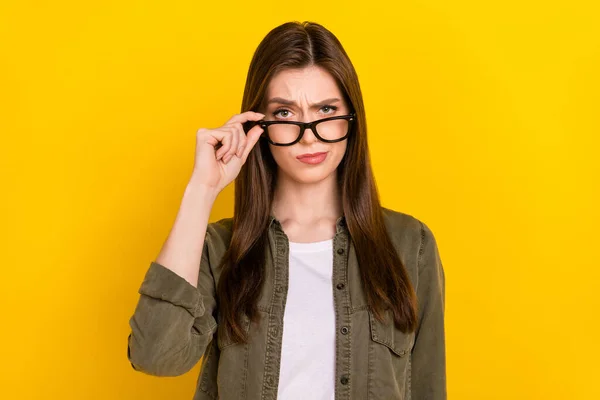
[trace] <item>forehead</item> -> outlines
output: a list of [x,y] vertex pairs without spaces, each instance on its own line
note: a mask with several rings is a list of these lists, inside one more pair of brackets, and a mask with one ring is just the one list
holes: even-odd
[[312,66],[299,69],[286,69],[281,71],[274,75],[269,83],[267,90],[267,98],[276,97],[281,97],[294,100],[300,98],[306,98],[312,101],[318,101],[322,99],[333,97],[342,97],[341,92],[335,80],[331,74],[321,67],[315,66]]

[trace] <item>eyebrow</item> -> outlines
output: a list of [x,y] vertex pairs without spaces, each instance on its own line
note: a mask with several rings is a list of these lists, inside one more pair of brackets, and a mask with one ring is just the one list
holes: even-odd
[[[296,102],[286,99],[279,97],[272,97],[267,103],[267,105],[274,103],[275,103],[292,106],[297,106]],[[341,100],[338,98],[329,98],[316,103],[311,104],[309,108],[319,108],[325,105],[327,105],[333,103],[338,102]]]

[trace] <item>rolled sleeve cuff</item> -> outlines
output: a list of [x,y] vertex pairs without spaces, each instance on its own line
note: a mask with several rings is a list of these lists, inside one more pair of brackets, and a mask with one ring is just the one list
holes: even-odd
[[202,316],[206,310],[199,290],[173,271],[154,261],[152,261],[150,266],[139,289],[139,293],[153,298],[162,300],[184,308],[196,318]]

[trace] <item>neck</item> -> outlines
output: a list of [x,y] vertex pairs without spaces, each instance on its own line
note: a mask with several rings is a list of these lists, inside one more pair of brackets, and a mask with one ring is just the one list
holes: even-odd
[[340,190],[337,180],[336,173],[331,174],[322,181],[311,183],[305,183],[294,181],[284,174],[279,173],[275,187],[271,214],[281,222],[290,220],[302,224],[310,223],[317,220],[328,219],[335,220],[344,213],[341,200]]

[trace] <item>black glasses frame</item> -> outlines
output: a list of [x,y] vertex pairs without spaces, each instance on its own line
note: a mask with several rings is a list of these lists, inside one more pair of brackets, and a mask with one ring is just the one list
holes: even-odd
[[[324,118],[310,122],[288,121],[267,121],[263,120],[257,121],[249,121],[243,124],[246,134],[254,125],[260,125],[264,130],[260,138],[266,138],[271,145],[282,146],[290,146],[300,141],[306,129],[310,128],[316,137],[321,141],[328,143],[335,143],[346,139],[350,133],[356,116],[355,112],[351,114]],[[271,140],[268,134],[268,126],[277,124],[290,124],[300,126],[300,132],[297,138],[293,141],[289,143],[276,143]],[[316,126],[320,123],[332,120],[336,120],[338,119],[343,119],[348,120],[348,131],[343,137],[336,139],[325,139],[319,135]]]

